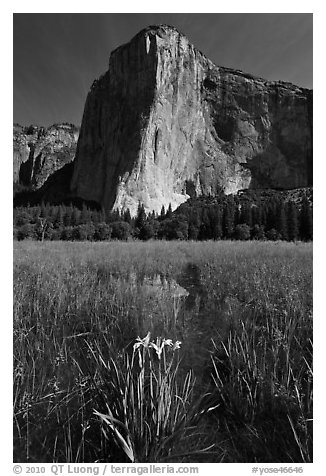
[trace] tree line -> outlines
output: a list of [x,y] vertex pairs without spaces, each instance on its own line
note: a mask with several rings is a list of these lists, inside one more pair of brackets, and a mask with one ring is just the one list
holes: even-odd
[[312,205],[305,195],[300,201],[290,200],[286,201],[276,196],[263,200],[253,200],[236,196],[221,195],[217,197],[202,197],[189,200],[173,212],[170,204],[166,210],[163,205],[160,213],[146,213],[143,204],[139,203],[137,214],[133,218],[129,210],[107,212],[90,208],[84,204],[79,207],[72,205],[52,205],[43,203],[35,206],[22,206],[14,208],[14,238],[18,240],[28,239],[80,241],[87,240],[94,241],[139,239],[140,240],[158,239],[175,240],[220,240],[224,239],[249,240],[264,240],[311,241],[313,237]]

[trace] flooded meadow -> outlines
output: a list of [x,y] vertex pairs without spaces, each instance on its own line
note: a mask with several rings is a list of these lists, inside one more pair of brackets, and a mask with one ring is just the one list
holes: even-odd
[[[182,461],[215,462],[308,462],[312,460],[312,245],[308,243],[260,242],[170,242],[44,243],[23,241],[14,243],[14,460],[18,462],[84,462],[89,461],[136,462]],[[124,451],[117,437],[117,429],[112,426],[113,417],[124,425],[124,441],[131,441],[129,451]],[[158,425],[157,400],[164,409],[164,424],[154,440],[150,430]],[[140,454],[134,439],[144,438],[143,446],[149,450]]]

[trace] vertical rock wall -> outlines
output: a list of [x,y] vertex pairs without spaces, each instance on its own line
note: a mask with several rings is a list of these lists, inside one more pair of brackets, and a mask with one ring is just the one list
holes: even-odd
[[193,195],[214,194],[221,189],[230,194],[248,188],[293,188],[311,185],[312,175],[312,92],[287,83],[266,81],[241,72],[216,66],[190,44],[186,37],[171,26],[154,26],[143,30],[127,44],[120,47],[111,54],[108,72],[94,83],[87,99],[77,149],[71,188],[72,195],[98,202],[108,210],[115,208],[128,208],[135,214],[140,200],[146,209],[159,211],[162,205],[172,204],[173,209]]
[[66,164],[74,161],[79,132],[78,128],[72,125],[58,124],[47,128],[34,126],[24,127],[18,125],[14,125],[13,156],[14,154],[13,169],[13,179],[14,183],[20,183],[38,190],[53,173],[60,169]]

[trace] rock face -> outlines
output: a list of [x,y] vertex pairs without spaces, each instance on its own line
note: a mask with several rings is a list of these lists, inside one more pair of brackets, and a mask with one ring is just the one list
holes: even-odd
[[78,128],[72,125],[62,124],[58,124],[47,128],[34,126],[24,127],[18,125],[14,125],[14,156],[13,179],[14,183],[19,183],[29,186],[34,189],[39,189],[52,174],[74,159],[79,132]]
[[108,71],[94,83],[87,97],[77,149],[71,188],[71,195],[98,202],[108,210],[115,208],[129,208],[134,215],[140,200],[146,209],[158,211],[171,203],[173,209],[190,197],[215,193],[222,189],[226,193],[235,193],[239,190],[250,188],[280,188],[285,189],[309,186],[312,182],[312,91],[282,82],[270,82],[239,71],[217,66],[191,45],[185,36],[172,27],[160,25],[146,28],[136,35],[131,41],[112,52]]

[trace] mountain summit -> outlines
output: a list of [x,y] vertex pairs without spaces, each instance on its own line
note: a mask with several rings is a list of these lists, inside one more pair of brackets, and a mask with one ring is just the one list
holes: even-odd
[[108,71],[93,83],[86,101],[70,186],[70,196],[97,202],[106,209],[129,208],[132,214],[136,212],[139,202],[143,203],[147,211],[158,210],[171,204],[173,209],[189,198],[202,195],[214,195],[222,190],[227,194],[250,188],[267,188],[290,189],[312,185],[312,91],[288,83],[269,81],[235,70],[215,65],[190,43],[186,37],[170,25],[148,26],[128,42],[111,52]]

